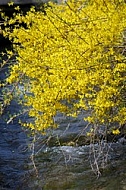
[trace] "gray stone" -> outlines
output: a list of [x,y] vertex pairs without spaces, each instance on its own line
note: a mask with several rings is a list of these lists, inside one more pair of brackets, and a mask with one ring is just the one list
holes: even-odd
[[[19,5],[28,4],[33,4],[43,2],[45,2],[45,0],[12,0],[12,2],[14,2],[15,5]],[[11,0],[0,0],[0,5],[7,5],[10,1],[11,3]],[[46,2],[47,2],[47,1],[46,0]]]

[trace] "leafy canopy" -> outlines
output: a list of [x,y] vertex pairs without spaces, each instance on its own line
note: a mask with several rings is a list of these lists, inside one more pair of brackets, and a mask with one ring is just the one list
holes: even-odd
[[[76,117],[82,109],[89,111],[90,116],[86,118],[89,122],[96,123],[114,123],[116,122],[121,125],[126,122],[125,91],[126,81],[126,60],[124,54],[124,45],[126,37],[125,33],[126,23],[126,3],[122,0],[76,0],[71,0],[59,5],[51,3],[45,6],[45,12],[35,11],[34,7],[24,16],[20,13],[15,15],[13,19],[8,20],[6,24],[15,24],[14,29],[6,27],[4,34],[5,36],[9,36],[9,39],[13,41],[13,51],[17,53],[17,63],[12,65],[10,75],[7,79],[7,82],[14,85],[17,84],[23,85],[26,92],[23,104],[29,108],[29,116],[34,118],[34,123],[26,123],[30,128],[43,131],[44,130],[51,126],[55,127],[55,115],[59,112]],[[23,21],[26,27],[20,25]]]

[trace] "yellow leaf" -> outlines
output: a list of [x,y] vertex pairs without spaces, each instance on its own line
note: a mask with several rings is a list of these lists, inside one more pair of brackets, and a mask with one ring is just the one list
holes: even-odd
[[115,136],[116,135],[120,134],[120,133],[119,129],[113,129],[112,132]]
[[14,2],[12,1],[11,0],[8,4],[8,6],[13,6]]

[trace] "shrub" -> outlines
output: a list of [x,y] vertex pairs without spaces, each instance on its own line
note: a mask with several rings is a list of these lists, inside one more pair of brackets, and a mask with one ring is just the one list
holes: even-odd
[[[126,70],[125,48],[126,9],[126,3],[122,0],[76,0],[78,1],[71,0],[60,4],[49,3],[45,8],[44,12],[37,11],[33,8],[24,16],[20,13],[15,15],[12,19],[6,21],[7,25],[4,32],[4,36],[9,36],[9,38],[13,43],[13,52],[18,54],[16,57],[17,63],[11,65],[11,70],[10,75],[7,79],[7,82],[12,85],[19,84],[24,86],[25,94],[23,104],[28,107],[29,116],[34,118],[34,122],[25,124],[26,125],[33,129],[43,131],[49,127],[56,127],[55,117],[58,112],[76,117],[82,110],[87,110],[91,115],[85,119],[94,124],[103,124],[108,125],[114,123],[118,123],[118,126],[125,124],[126,120],[126,113],[125,100],[126,96],[125,92],[126,80]],[[12,24],[16,25],[13,29],[7,26]],[[11,55],[12,51],[7,53]],[[24,23],[23,26],[19,24]]]

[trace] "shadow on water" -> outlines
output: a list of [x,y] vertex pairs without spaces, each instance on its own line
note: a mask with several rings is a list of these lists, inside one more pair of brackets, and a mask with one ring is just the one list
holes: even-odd
[[[126,146],[119,143],[107,143],[103,144],[104,148],[102,148],[97,144],[93,146],[96,154],[95,153],[96,158],[94,160],[94,155],[91,151],[91,145],[79,146],[48,146],[44,144],[44,138],[40,134],[35,146],[35,153],[36,155],[31,162],[31,154],[33,153],[30,147],[31,143],[32,143],[27,131],[18,124],[18,119],[14,119],[11,123],[7,124],[6,120],[8,116],[8,113],[16,113],[22,108],[14,101],[12,101],[11,105],[6,109],[4,113],[0,118],[0,190],[67,190],[126,190]],[[65,136],[72,132],[80,131],[87,123],[80,123],[80,121],[75,120],[67,121],[61,123],[60,128],[55,132],[62,132],[62,128],[66,128],[68,122],[72,123],[69,129],[65,134]],[[94,174],[92,170],[91,165],[95,167],[95,162],[97,158],[100,165],[100,171],[102,175],[97,179],[97,175]],[[3,72],[0,72],[0,80],[3,80],[5,76]],[[109,160],[106,163],[106,157]],[[33,162],[35,162],[35,166],[33,166]],[[38,173],[34,170],[36,169]]]
[[[5,189],[15,190],[20,189],[24,189],[25,183],[27,179],[28,174],[27,176],[28,170],[27,168],[28,164],[26,163],[30,162],[30,152],[28,148],[28,138],[26,133],[24,129],[19,125],[18,120],[19,119],[16,119],[8,125],[6,121],[10,113],[11,114],[18,113],[18,111],[22,108],[14,101],[12,101],[10,106],[4,110],[4,114],[0,117],[0,190]],[[5,49],[9,49],[11,48],[11,44],[6,39],[2,38],[1,40],[0,53],[5,52]],[[6,73],[8,72],[8,65],[6,65],[0,69],[0,82],[4,81],[6,77]],[[2,58],[2,59],[6,60],[7,58],[5,54]],[[0,90],[0,97],[2,97],[2,87]],[[1,99],[0,99],[1,102],[3,100]],[[27,184],[26,187],[28,186]]]
[[22,185],[25,185],[25,182],[27,178],[28,168],[28,162],[30,162],[30,152],[28,148],[28,140],[27,135],[26,133],[18,123],[17,119],[12,122],[9,124],[6,123],[6,115],[8,115],[8,113],[16,113],[19,108],[20,110],[20,107],[13,101],[8,109],[6,109],[4,114],[0,119],[0,189],[4,188],[7,189],[13,190],[22,189]]

